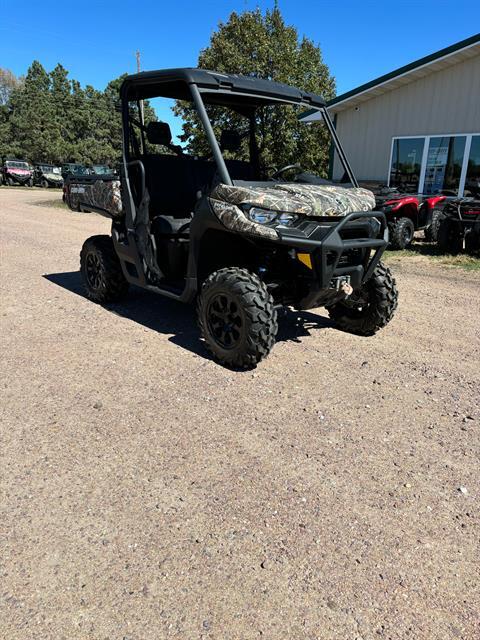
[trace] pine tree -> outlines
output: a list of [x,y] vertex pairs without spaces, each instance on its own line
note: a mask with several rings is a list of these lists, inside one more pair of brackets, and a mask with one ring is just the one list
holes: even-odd
[[36,161],[48,161],[51,154],[55,132],[55,126],[53,116],[53,105],[50,90],[50,77],[43,67],[38,61],[34,61],[28,70],[25,80],[24,86],[16,89],[11,93],[10,104],[11,114],[10,118],[11,132],[12,137],[11,146],[19,156]]

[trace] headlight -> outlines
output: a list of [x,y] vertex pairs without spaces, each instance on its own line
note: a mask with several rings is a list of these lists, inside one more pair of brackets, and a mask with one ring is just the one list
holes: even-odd
[[261,224],[268,224],[272,222],[276,219],[278,214],[275,212],[255,207],[253,207],[248,210],[248,215],[251,220],[256,223]]
[[247,215],[250,219],[253,222],[264,225],[269,224],[274,222],[280,225],[288,226],[294,223],[298,217],[296,214],[283,212],[277,212],[256,207],[252,207],[247,210]]

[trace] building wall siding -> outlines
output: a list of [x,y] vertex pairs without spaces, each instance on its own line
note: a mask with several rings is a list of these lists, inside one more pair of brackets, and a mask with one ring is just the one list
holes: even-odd
[[[476,56],[452,66],[429,75],[360,104],[357,112],[353,108],[337,113],[337,131],[358,179],[387,181],[392,136],[406,136],[480,132],[480,56]],[[344,172],[337,157],[335,155],[334,178],[341,178]]]

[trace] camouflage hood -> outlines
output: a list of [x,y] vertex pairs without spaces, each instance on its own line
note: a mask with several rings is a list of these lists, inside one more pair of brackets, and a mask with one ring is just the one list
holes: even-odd
[[375,205],[375,197],[371,191],[361,188],[348,188],[331,185],[317,185],[294,183],[272,183],[272,186],[230,186],[222,184],[218,185],[211,194],[213,198],[242,207],[256,206],[271,210],[299,214],[307,216],[343,216],[356,211],[371,211]]
[[315,185],[295,183],[272,183],[272,185],[246,186],[233,186],[222,184],[216,186],[209,197],[214,211],[222,223],[228,228],[232,230],[264,237],[273,240],[278,240],[278,235],[273,227],[259,224],[250,220],[244,210],[254,206],[275,211],[310,216],[332,216],[343,217],[352,212],[373,210],[375,203],[375,197],[371,191],[360,188],[348,188],[331,185]]

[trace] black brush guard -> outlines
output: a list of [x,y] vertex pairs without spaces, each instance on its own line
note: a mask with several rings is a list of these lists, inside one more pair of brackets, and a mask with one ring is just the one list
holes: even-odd
[[[280,241],[299,252],[310,254],[312,265],[312,275],[307,295],[300,301],[299,308],[306,309],[325,304],[326,300],[334,298],[335,282],[344,278],[355,290],[370,279],[380,259],[388,244],[388,230],[385,215],[379,211],[352,212],[336,223],[329,221],[321,222],[307,221],[298,227],[277,227]],[[361,227],[358,222],[375,219],[381,224],[373,238],[374,228],[371,224],[363,225],[366,232],[363,237],[342,237],[342,231],[344,236],[361,231]],[[361,250],[362,260],[349,264],[348,256],[352,254],[352,250]]]

